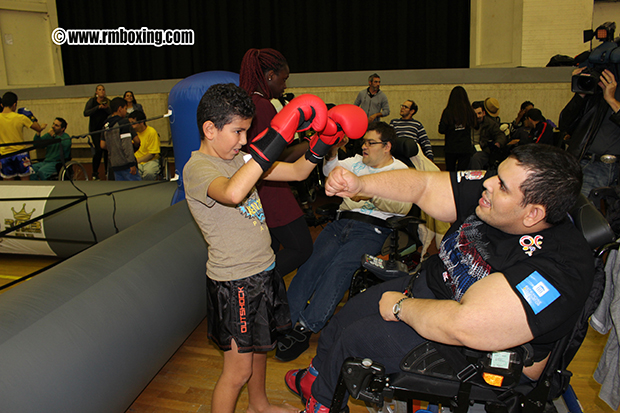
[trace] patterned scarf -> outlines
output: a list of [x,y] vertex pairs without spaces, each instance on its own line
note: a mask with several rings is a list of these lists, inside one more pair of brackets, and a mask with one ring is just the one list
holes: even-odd
[[456,232],[444,238],[441,244],[439,255],[447,270],[443,274],[444,282],[451,288],[452,294],[452,299],[459,302],[469,287],[481,279],[487,276],[491,273],[491,267],[487,262],[490,255],[488,251],[488,242],[484,242],[480,230],[480,226],[484,224],[475,214],[471,214],[465,221]]

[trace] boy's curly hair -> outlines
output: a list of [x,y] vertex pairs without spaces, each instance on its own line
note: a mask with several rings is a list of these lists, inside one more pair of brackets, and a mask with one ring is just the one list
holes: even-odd
[[222,130],[225,125],[231,123],[234,117],[238,117],[244,119],[252,119],[255,113],[255,106],[251,99],[245,90],[232,83],[227,84],[216,84],[211,86],[202,97],[197,108],[197,123],[201,138],[204,139],[204,133],[202,129],[204,123],[208,121],[212,122],[218,130]]

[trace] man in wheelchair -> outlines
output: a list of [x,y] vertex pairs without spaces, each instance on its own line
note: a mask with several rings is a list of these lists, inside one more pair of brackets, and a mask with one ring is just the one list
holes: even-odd
[[[344,198],[339,208],[336,219],[326,226],[315,241],[312,255],[297,271],[288,288],[287,293],[293,330],[283,337],[279,338],[275,357],[282,361],[292,361],[308,349],[311,334],[320,332],[332,315],[343,296],[348,289],[355,271],[360,267],[360,256],[365,253],[378,254],[391,232],[386,219],[396,216],[404,216],[411,208],[411,202],[397,202],[379,198]],[[385,122],[376,122],[370,124],[362,142],[363,154],[338,161],[338,149],[346,144],[346,139],[331,148],[325,159],[323,170],[326,175],[338,165],[360,176],[399,169],[406,170],[407,166],[393,156],[397,138],[395,130]]]
[[41,137],[39,132],[34,136],[35,146],[38,141],[48,143],[53,139],[56,143],[46,145],[46,155],[44,161],[31,164],[34,171],[30,178],[32,180],[48,180],[53,175],[59,173],[59,166],[71,157],[71,137],[66,133],[67,123],[65,119],[61,118],[56,118],[53,122],[51,128],[46,134]]
[[326,184],[326,194],[342,196],[378,196],[404,202],[413,202],[436,219],[453,223],[443,240],[439,253],[425,261],[421,272],[413,277],[405,277],[380,284],[351,299],[322,332],[315,356],[309,368],[287,373],[286,382],[306,400],[306,412],[328,412],[343,361],[350,357],[367,357],[385,366],[386,374],[399,372],[401,360],[411,349],[429,340],[440,343],[486,351],[496,351],[531,343],[534,364],[523,369],[522,380],[538,380],[553,345],[573,328],[591,288],[594,274],[594,262],[589,245],[567,217],[580,192],[582,176],[577,159],[560,149],[545,145],[525,145],[518,148],[500,165],[496,176],[486,177],[484,171],[424,172],[408,169],[359,177],[339,167],[330,174]]

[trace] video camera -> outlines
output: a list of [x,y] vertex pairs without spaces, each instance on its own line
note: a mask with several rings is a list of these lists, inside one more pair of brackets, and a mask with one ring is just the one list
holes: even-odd
[[614,39],[614,34],[616,27],[615,22],[606,22],[597,28],[595,31],[589,30],[584,31],[584,42],[591,41],[594,37],[604,42],[590,52],[586,59],[580,66],[586,67],[582,72],[572,77],[571,84],[571,89],[573,93],[592,94],[601,89],[598,86],[602,72],[606,69],[610,70],[618,78],[617,66],[620,62],[620,48],[618,44]]

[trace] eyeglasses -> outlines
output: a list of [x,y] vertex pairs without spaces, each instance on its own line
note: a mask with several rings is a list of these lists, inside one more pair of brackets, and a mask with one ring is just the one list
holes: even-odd
[[405,105],[401,105],[403,104],[399,105],[401,106],[401,108],[409,109],[411,108]]
[[362,140],[362,146],[366,145],[370,146],[379,144],[383,144],[383,145],[387,143],[387,142],[378,141]]

